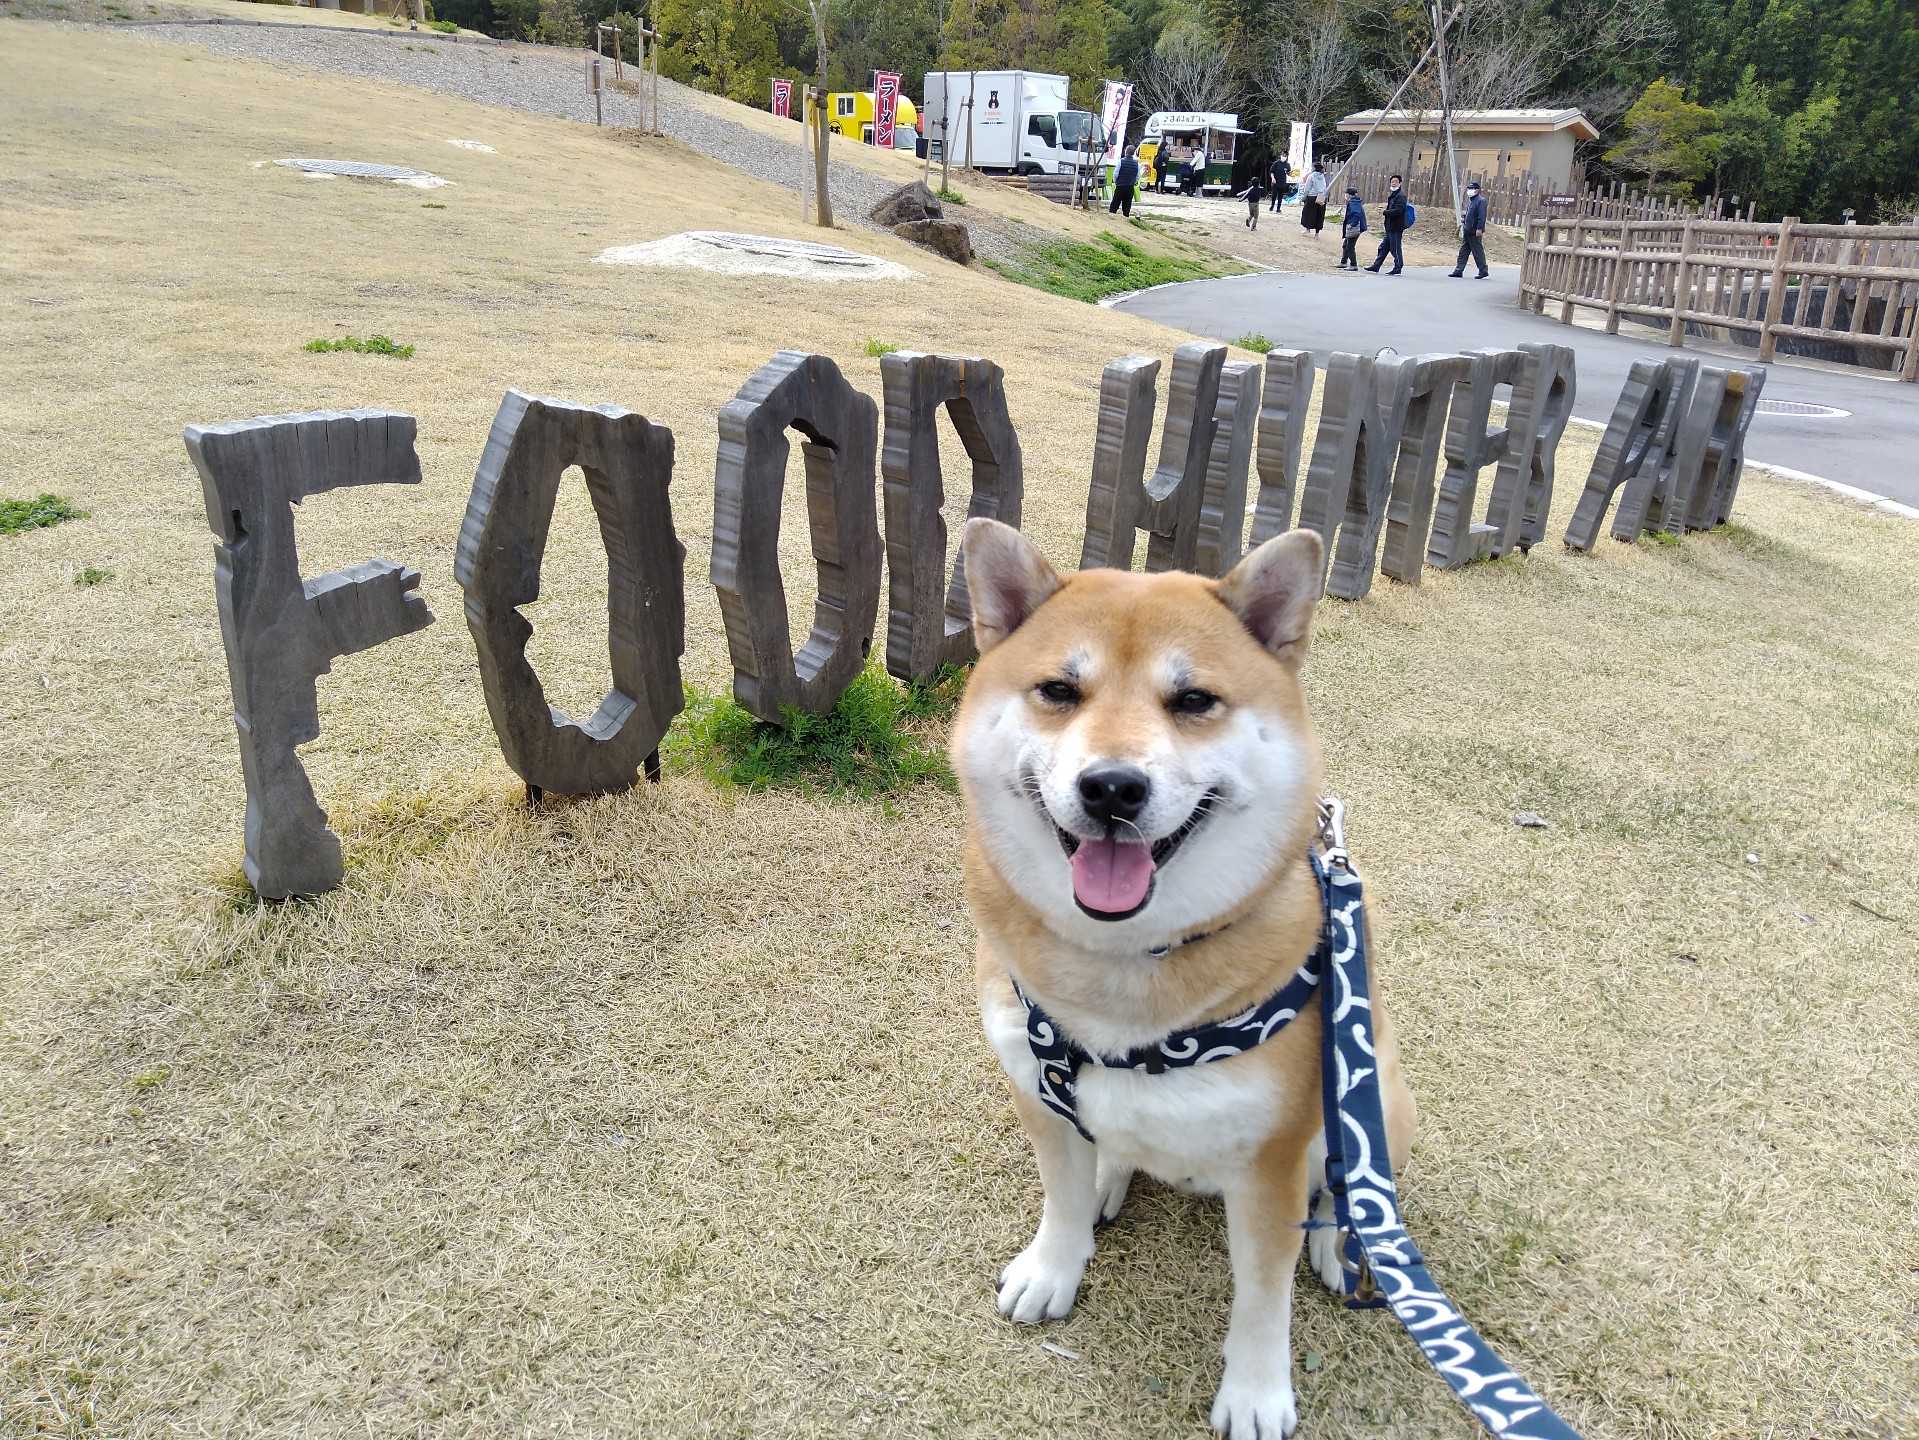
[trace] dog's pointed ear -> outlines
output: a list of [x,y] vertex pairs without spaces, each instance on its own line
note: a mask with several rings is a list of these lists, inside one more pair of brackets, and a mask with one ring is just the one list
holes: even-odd
[[961,543],[977,648],[983,654],[1006,638],[1061,586],[1060,578],[1044,558],[1015,528],[989,518],[972,518],[964,526]]
[[1270,538],[1242,560],[1218,585],[1219,598],[1236,614],[1253,637],[1295,672],[1304,661],[1314,608],[1322,590],[1324,544],[1317,532],[1310,529],[1294,529]]

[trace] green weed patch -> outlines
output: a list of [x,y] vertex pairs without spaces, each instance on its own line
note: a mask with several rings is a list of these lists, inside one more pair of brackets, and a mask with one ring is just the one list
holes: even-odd
[[389,337],[377,334],[365,339],[349,336],[332,339],[314,339],[306,343],[303,349],[311,353],[349,352],[381,355],[399,359],[410,359],[416,351],[412,344],[398,344]]
[[1133,243],[1109,232],[1102,232],[1097,243],[1059,242],[1036,246],[1012,261],[985,260],[987,265],[1009,280],[1066,297],[1092,303],[1109,296],[1180,281],[1218,277],[1223,272],[1199,261],[1149,254]]
[[77,508],[64,498],[47,492],[31,500],[0,499],[0,534],[15,534],[38,528],[50,527],[67,521],[86,518],[88,512]]

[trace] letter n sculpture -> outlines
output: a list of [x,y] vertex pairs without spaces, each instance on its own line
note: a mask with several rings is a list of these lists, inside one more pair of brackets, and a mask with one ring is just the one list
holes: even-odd
[[434,617],[416,591],[419,572],[387,561],[371,560],[306,581],[300,574],[292,507],[308,496],[347,486],[420,483],[412,417],[378,410],[274,416],[185,429],[183,440],[202,481],[207,519],[215,535],[216,592],[247,794],[244,871],[257,894],[270,899],[319,894],[339,884],[343,873],[340,840],[329,830],[296,748],[320,735],[316,678],[330,670],[332,661],[428,626]]

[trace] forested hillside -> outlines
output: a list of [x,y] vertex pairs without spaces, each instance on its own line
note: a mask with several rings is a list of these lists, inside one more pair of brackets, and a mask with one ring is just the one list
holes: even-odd
[[[1582,107],[1603,133],[1586,158],[1593,179],[1744,196],[1765,215],[1836,221],[1849,207],[1863,220],[1906,217],[1919,209],[1919,0],[1461,0],[1453,34],[1456,104],[1466,108],[1559,104]],[[901,70],[907,95],[918,97],[924,71],[940,68],[1028,68],[1069,74],[1077,104],[1094,106],[1103,78],[1130,78],[1141,87],[1134,120],[1157,108],[1234,109],[1270,139],[1296,118],[1315,122],[1325,152],[1338,152],[1331,124],[1345,112],[1382,104],[1432,37],[1429,10],[1401,0],[648,0],[623,7],[651,14],[667,39],[666,74],[746,103],[766,106],[772,76],[813,77],[819,69],[813,10],[825,24],[829,88],[869,88],[874,68]],[[436,14],[497,35],[571,43],[616,8],[612,0],[435,0]],[[1402,104],[1437,104],[1437,81],[1421,77]]]

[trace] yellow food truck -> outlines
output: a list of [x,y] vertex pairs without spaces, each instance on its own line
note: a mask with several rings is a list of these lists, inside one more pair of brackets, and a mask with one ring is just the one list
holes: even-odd
[[[868,144],[875,143],[876,98],[873,91],[859,92],[833,92],[828,95],[830,122],[835,132],[848,139]],[[914,154],[918,138],[918,111],[911,100],[901,94],[896,105],[894,148]]]

